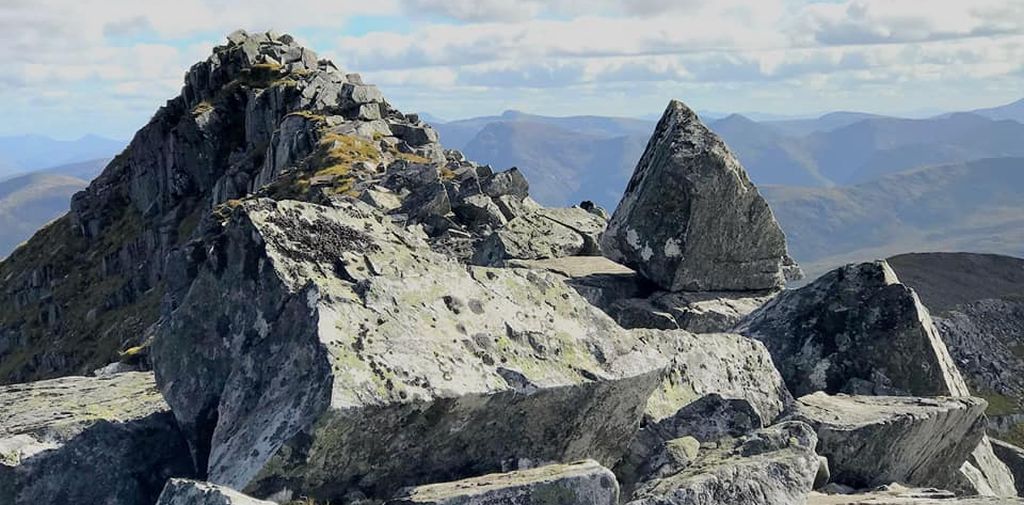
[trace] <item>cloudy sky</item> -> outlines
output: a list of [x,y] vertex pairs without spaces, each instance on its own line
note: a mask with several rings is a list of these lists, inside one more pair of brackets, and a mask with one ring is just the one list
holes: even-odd
[[658,114],[670,98],[680,98],[699,110],[797,115],[843,109],[908,115],[1002,104],[1024,97],[1024,0],[286,0],[0,0],[0,54],[5,66],[0,75],[0,135],[37,133],[70,139],[90,132],[127,139],[165,99],[177,95],[184,71],[237,27],[253,30],[272,28],[295,35],[300,41],[381,87],[390,101],[405,111],[426,111],[448,119],[493,114],[509,108],[550,115],[589,114],[639,116]]

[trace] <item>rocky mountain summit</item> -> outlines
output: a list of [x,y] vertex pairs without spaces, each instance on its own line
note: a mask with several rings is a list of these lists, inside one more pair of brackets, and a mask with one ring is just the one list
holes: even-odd
[[685,105],[672,101],[613,217],[588,201],[571,208],[544,208],[529,197],[529,184],[517,168],[497,172],[442,147],[435,131],[416,116],[395,111],[376,88],[280,34],[236,32],[185,75],[185,85],[86,190],[76,195],[70,213],[45,228],[0,265],[0,412],[0,451],[0,505],[83,503],[187,505],[285,503],[485,505],[904,503],[1019,503],[1024,450],[987,437],[986,400],[974,396],[920,298],[882,261],[846,266],[794,291],[782,288],[795,269],[771,211],[727,148]]

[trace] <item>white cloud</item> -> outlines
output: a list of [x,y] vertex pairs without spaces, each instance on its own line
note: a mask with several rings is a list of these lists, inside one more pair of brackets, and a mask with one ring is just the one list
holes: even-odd
[[[6,35],[0,53],[8,68],[0,77],[0,104],[31,119],[30,101],[81,115],[90,110],[122,110],[133,118],[144,118],[180,88],[183,72],[231,30],[275,28],[318,40],[337,39],[336,47],[313,47],[323,54],[333,54],[343,67],[360,72],[412,107],[450,115],[494,112],[497,108],[536,105],[555,110],[598,111],[642,105],[648,113],[669,96],[694,97],[722,110],[816,106],[812,96],[837,103],[881,96],[920,100],[960,96],[962,101],[986,88],[1008,96],[1024,88],[1024,0],[847,0],[836,2],[793,0],[521,0],[294,0],[286,5],[271,0],[99,0],[91,2],[64,0],[1,0],[0,29]],[[391,16],[351,31],[360,35],[344,36],[346,21],[360,14]],[[398,19],[394,26],[368,30],[383,20]]]

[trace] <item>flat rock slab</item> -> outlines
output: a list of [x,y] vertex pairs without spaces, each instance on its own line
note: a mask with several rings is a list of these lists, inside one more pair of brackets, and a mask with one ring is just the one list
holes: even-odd
[[828,458],[833,482],[859,488],[876,486],[896,482],[919,486],[945,486],[955,480],[956,474],[983,437],[985,400],[969,397],[949,397],[931,398],[830,395],[820,392],[799,398],[793,418],[807,423],[814,428],[818,436],[818,453]]
[[802,502],[810,491],[819,467],[819,460],[814,451],[816,440],[815,434],[807,425],[797,422],[787,422],[758,431],[748,436],[721,443],[717,449],[703,450],[692,465],[673,475],[643,483],[630,498],[629,505],[728,505],[739,504],[762,505],[789,505]]
[[670,291],[737,291],[781,288],[785,282],[787,267],[792,264],[787,252],[785,237],[766,202],[749,179],[744,169],[722,140],[701,123],[696,113],[680,102],[672,100],[659,122],[608,225],[602,244],[605,255],[636,270],[645,277]]
[[550,465],[522,471],[487,475],[454,482],[427,485],[408,489],[388,505],[513,505],[547,504],[570,505],[618,505],[619,489],[614,473],[592,460],[585,461],[562,465]]
[[799,396],[816,392],[881,395],[944,396],[966,396],[970,393],[927,311],[910,288],[900,283],[892,269],[883,261],[846,265],[832,271],[800,289],[785,291],[746,317],[733,331],[761,340],[768,349],[792,393]]
[[154,502],[167,479],[174,476],[191,476],[193,472],[187,446],[158,390],[151,373],[129,372],[102,378],[70,377],[0,387],[0,505],[48,503],[107,503],[148,505]]
[[245,495],[229,488],[204,482],[184,479],[171,479],[166,485],[156,505],[274,505],[274,502],[259,500]]

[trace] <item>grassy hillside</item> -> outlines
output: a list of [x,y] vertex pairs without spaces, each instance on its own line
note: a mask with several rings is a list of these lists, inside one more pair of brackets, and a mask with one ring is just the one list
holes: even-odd
[[69,208],[71,196],[76,192],[84,188],[102,169],[110,159],[97,159],[89,161],[63,165],[24,175],[6,179],[0,178],[0,258],[6,257],[17,245],[26,240],[45,224],[65,213]]

